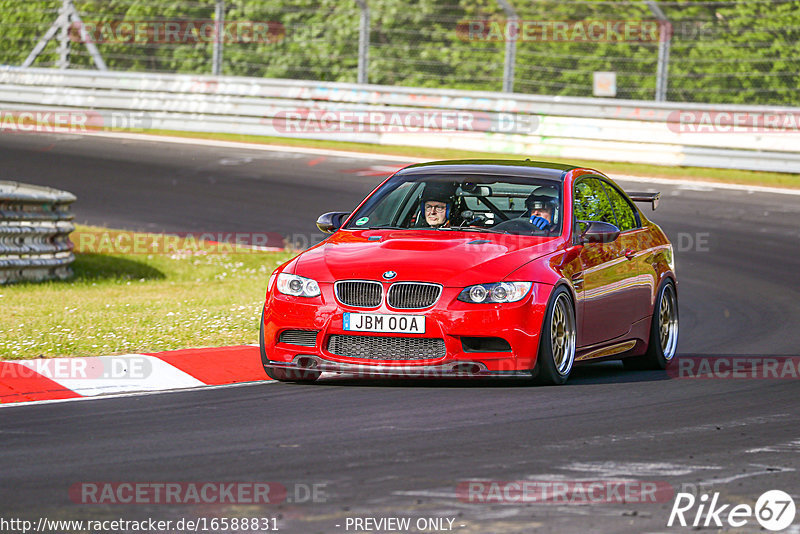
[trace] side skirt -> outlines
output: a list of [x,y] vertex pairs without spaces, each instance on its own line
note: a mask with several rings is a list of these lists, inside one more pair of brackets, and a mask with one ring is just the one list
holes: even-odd
[[594,359],[611,357],[629,351],[634,348],[636,344],[636,340],[628,340],[590,351],[576,357],[576,362]]

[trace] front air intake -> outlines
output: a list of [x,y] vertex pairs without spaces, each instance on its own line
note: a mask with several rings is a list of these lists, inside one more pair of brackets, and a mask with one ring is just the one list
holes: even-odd
[[418,338],[354,335],[332,335],[329,340],[327,348],[330,353],[341,356],[356,358],[386,360],[416,360],[437,359],[445,356],[446,352],[444,340],[440,338]]
[[315,347],[318,331],[314,330],[285,330],[280,333],[278,341],[279,343],[283,343],[308,347]]
[[399,282],[392,284],[388,292],[388,305],[393,308],[398,309],[421,309],[433,306],[438,300],[442,291],[442,286],[437,284],[417,282]]
[[347,306],[362,308],[375,308],[381,305],[383,293],[383,287],[381,283],[374,281],[348,280],[334,283],[336,297],[339,302]]

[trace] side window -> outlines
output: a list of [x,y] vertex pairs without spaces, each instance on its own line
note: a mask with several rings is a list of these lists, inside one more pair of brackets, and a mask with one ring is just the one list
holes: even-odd
[[605,222],[616,225],[617,223],[612,206],[599,180],[592,178],[582,180],[575,185],[574,208],[576,219],[580,220]]
[[588,180],[582,180],[574,186],[574,194],[573,209],[576,220],[590,220],[590,217],[587,212],[587,206],[589,203],[589,199],[591,195],[591,188],[589,187]]
[[604,188],[608,195],[617,218],[619,228],[622,232],[637,228],[638,226],[637,218],[631,205],[619,191],[610,184],[604,183]]

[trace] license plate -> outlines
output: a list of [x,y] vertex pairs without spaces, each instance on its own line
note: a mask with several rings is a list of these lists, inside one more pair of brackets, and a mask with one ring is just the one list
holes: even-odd
[[350,313],[346,312],[343,316],[343,330],[348,331],[375,332],[392,333],[425,334],[425,317],[420,315],[377,314],[355,313]]

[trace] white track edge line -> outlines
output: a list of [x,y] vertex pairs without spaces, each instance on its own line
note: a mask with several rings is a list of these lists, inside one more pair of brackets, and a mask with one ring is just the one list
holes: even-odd
[[75,398],[61,399],[51,399],[34,401],[16,402],[0,403],[0,409],[13,407],[83,401],[110,399],[154,395],[168,393],[176,393],[214,389],[218,389],[279,383],[279,381],[266,379],[262,381],[253,381],[228,384],[199,386],[195,387],[170,389],[151,391],[128,392],[104,395],[84,396]]

